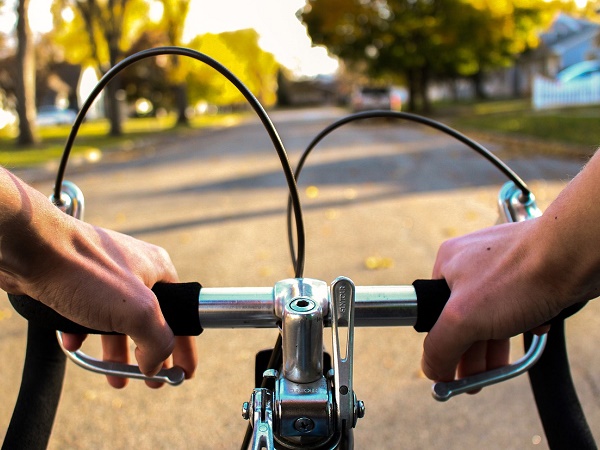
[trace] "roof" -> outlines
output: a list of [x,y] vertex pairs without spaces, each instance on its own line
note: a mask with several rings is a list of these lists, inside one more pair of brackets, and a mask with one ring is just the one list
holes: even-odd
[[561,55],[580,44],[595,38],[600,32],[600,24],[595,23],[588,20],[575,18],[560,12],[548,30],[540,35],[540,37],[545,46],[554,54]]

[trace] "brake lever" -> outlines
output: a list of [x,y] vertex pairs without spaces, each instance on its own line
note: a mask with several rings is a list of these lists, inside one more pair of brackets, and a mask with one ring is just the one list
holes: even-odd
[[185,379],[185,373],[182,368],[175,366],[167,369],[163,368],[155,375],[151,377],[144,375],[136,365],[107,361],[103,361],[89,356],[79,350],[75,351],[69,351],[64,346],[61,332],[57,331],[57,339],[60,346],[63,351],[71,361],[83,369],[108,376],[113,376],[117,377],[164,383],[175,386],[181,384]]
[[[445,401],[454,396],[459,394],[478,390],[482,388],[508,380],[522,374],[530,369],[541,357],[547,341],[547,334],[534,337],[525,355],[515,363],[489,371],[449,382],[436,382],[432,388],[432,396],[439,401]],[[498,194],[498,203],[500,218],[499,222],[519,222],[536,218],[543,214],[536,204],[535,197],[532,193],[525,197],[513,182],[509,181],[503,185]]]
[[449,382],[438,382],[433,385],[432,390],[432,394],[435,399],[439,401],[446,401],[452,397],[460,394],[470,392],[511,379],[526,372],[538,361],[542,354],[547,341],[547,334],[538,336],[534,336],[527,352],[521,359],[512,364],[471,376]]
[[250,450],[274,450],[273,415],[273,397],[272,392],[264,388],[255,388],[252,394],[250,402],[244,403],[242,414],[243,418],[247,420],[252,420],[253,426],[253,433]]

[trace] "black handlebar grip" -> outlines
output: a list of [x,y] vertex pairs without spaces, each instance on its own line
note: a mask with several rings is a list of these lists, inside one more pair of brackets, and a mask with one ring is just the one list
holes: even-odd
[[417,320],[413,328],[418,332],[429,332],[436,322],[450,297],[450,290],[446,281],[442,279],[436,280],[418,280],[414,281],[413,286],[415,290],[417,298]]
[[[198,314],[198,304],[201,285],[195,282],[187,283],[157,283],[152,289],[158,299],[162,313],[174,334],[178,336],[197,336],[203,331]],[[112,332],[105,332],[84,327],[64,317],[44,304],[27,296],[8,294],[10,301],[15,310],[30,322],[42,327],[74,334],[117,334]]]

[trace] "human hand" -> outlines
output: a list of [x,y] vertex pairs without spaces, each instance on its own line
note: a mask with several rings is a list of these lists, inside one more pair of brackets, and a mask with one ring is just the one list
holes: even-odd
[[539,239],[539,218],[530,221],[496,226],[448,241],[440,247],[433,272],[433,278],[446,280],[451,290],[451,296],[439,319],[425,339],[422,367],[427,378],[438,381],[448,381],[508,364],[509,348],[508,338],[532,329],[541,332],[546,330],[538,327],[557,315],[569,301],[567,292],[560,292],[560,281],[564,274],[559,276]]
[[[101,330],[122,332],[123,336],[102,336],[103,360],[129,363],[129,345],[127,335],[131,337],[136,345],[135,356],[141,371],[147,375],[153,375],[163,367],[170,367],[174,364],[184,369],[187,379],[194,375],[197,359],[193,337],[174,337],[159,309],[155,295],[149,288],[157,282],[177,282],[177,274],[166,252],[160,248],[118,233],[75,221],[72,239],[80,242],[74,246],[79,251],[70,253],[69,259],[57,261],[53,272],[44,274],[44,289],[35,297],[76,322]],[[64,346],[69,350],[77,350],[85,337],[64,334]],[[125,378],[108,377],[109,384],[118,388],[125,386],[127,382]],[[146,382],[151,387],[160,387],[160,383]]]
[[[8,292],[27,295],[40,301],[69,319],[87,327],[105,331],[114,331],[131,337],[136,345],[135,356],[141,371],[147,375],[154,375],[165,365],[172,364],[170,357],[173,353],[173,362],[183,368],[188,378],[192,376],[196,366],[197,358],[192,338],[175,338],[161,313],[156,297],[149,288],[158,282],[177,282],[178,276],[167,253],[161,248],[119,233],[93,226],[62,213],[41,194],[3,169],[0,173],[0,247],[0,288]],[[123,337],[112,337],[103,339],[105,358],[123,361],[127,359],[127,345]],[[65,336],[65,347],[70,350],[76,350],[82,342],[82,336]],[[124,381],[111,379],[111,384],[121,386]]]

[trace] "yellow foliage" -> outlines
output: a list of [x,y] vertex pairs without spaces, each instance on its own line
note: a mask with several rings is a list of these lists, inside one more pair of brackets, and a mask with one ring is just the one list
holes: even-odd
[[[113,34],[118,40],[118,46],[121,53],[126,53],[132,44],[142,33],[147,28],[149,7],[145,0],[125,0],[123,8],[117,7],[111,10],[106,2],[72,1],[65,0],[63,1],[55,1],[52,6],[54,28],[52,34],[54,41],[63,49],[65,59],[74,64],[101,66],[105,69],[109,66],[109,44],[106,36]],[[85,21],[80,8],[91,8],[92,12],[89,16],[92,21],[91,25]]]
[[[228,69],[245,84],[252,93],[266,106],[271,105],[275,102],[276,80],[278,65],[273,55],[262,50],[258,44],[258,35],[255,30],[241,30],[237,31],[217,34],[207,34],[198,36],[187,45],[192,48],[213,58]],[[234,86],[222,76],[208,66],[187,62],[188,72],[188,84],[196,96],[214,104],[223,105],[246,102],[244,98]]]

